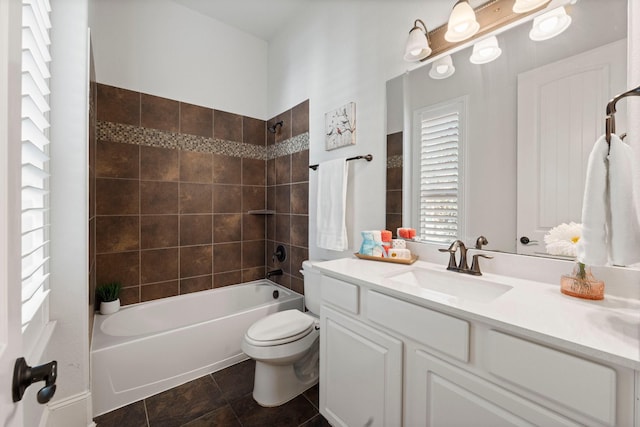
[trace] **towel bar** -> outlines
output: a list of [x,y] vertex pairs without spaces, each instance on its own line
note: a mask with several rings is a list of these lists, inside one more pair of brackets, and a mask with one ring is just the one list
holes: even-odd
[[[368,155],[361,156],[357,156],[349,158],[346,159],[346,161],[356,160],[360,159],[364,159],[368,161],[368,162],[372,161],[373,157],[371,154],[366,154]],[[313,164],[315,165],[310,165],[309,168],[315,170],[319,167],[319,164]]]
[[616,96],[607,104],[606,111],[605,127],[606,131],[606,141],[610,146],[611,138],[611,134],[615,132],[615,122],[616,104],[619,100],[629,96],[640,96],[640,86],[628,91],[623,93]]

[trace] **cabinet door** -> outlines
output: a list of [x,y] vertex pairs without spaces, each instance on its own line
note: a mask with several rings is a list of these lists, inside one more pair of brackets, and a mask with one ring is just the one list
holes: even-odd
[[320,411],[334,427],[341,426],[401,426],[402,419],[402,342],[361,323],[354,319],[323,306],[321,310],[320,367]]
[[466,371],[449,364],[420,350],[416,350],[409,355],[407,371],[407,403],[406,426],[450,427],[469,427],[538,426],[552,427],[559,426],[578,426],[578,424],[514,394]]

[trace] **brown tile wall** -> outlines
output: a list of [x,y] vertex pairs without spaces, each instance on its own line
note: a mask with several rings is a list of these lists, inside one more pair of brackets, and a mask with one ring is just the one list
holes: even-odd
[[[246,214],[248,210],[264,209],[266,205],[266,161],[208,153],[98,140],[95,152],[95,196],[96,278],[98,283],[119,279],[124,286],[121,298],[123,305],[218,287],[263,278],[265,274],[265,244],[266,216]],[[97,120],[138,126],[172,132],[264,146],[266,141],[266,125],[265,121],[100,84],[97,88]]]
[[387,135],[387,180],[386,203],[386,229],[392,231],[395,237],[397,228],[402,226],[402,178],[403,172],[402,161],[403,147],[402,143],[403,135],[402,131],[396,133]]
[[[265,263],[268,271],[280,268],[285,272],[282,276],[274,276],[273,280],[303,294],[303,277],[300,271],[304,260],[308,259],[308,225],[309,219],[308,210],[309,188],[309,150],[305,150],[267,160],[267,209],[274,210],[276,215],[267,216],[267,242]],[[284,123],[275,134],[267,132],[267,145],[282,143],[288,139],[308,132],[309,122],[309,104],[308,100],[267,121],[268,127],[283,119]],[[273,259],[272,255],[281,243],[285,248],[287,257],[283,263]]]
[[[98,139],[95,150],[95,186],[91,192],[95,201],[95,273],[97,284],[117,279],[125,285],[120,299],[124,305],[229,285],[264,278],[266,269],[282,268],[285,274],[273,280],[302,293],[301,262],[308,258],[308,149],[268,160],[109,141]],[[97,84],[97,121],[149,128],[172,133],[219,139],[229,142],[259,145],[282,143],[288,139],[308,132],[308,100],[266,123],[261,120],[105,85]],[[271,260],[277,244],[285,244],[288,258],[282,264]],[[286,122],[276,135],[266,132],[266,125],[281,119]],[[246,212],[266,208],[276,210],[274,215],[254,215]]]

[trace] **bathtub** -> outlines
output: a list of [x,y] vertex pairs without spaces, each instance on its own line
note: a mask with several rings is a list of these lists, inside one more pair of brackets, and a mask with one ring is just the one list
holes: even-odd
[[91,349],[91,374],[94,417],[235,364],[248,358],[241,350],[241,340],[251,324],[271,313],[289,309],[303,310],[303,299],[301,295],[268,280],[261,280],[128,306],[113,314],[95,316]]

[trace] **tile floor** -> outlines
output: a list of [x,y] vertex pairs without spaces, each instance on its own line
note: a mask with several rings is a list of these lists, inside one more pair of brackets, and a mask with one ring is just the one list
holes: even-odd
[[319,397],[317,385],[284,405],[274,408],[263,408],[256,403],[252,397],[255,364],[254,360],[248,360],[228,368],[200,378],[95,418],[98,427],[169,427],[174,426],[197,427],[245,427],[256,426],[265,427],[269,426],[286,427],[327,427],[331,425],[318,413]]

